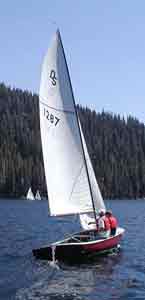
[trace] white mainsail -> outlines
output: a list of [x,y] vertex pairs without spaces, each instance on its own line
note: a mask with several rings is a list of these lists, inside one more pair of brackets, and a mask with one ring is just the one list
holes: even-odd
[[37,190],[35,197],[36,200],[41,200],[41,198],[39,190]]
[[[83,152],[82,143],[83,141],[85,155],[86,157],[91,184],[94,203],[96,209],[100,209],[100,207],[104,207],[103,200],[100,196],[98,186],[95,182],[95,178],[87,150],[82,131],[78,122],[70,79],[67,66],[64,52],[59,31],[57,31],[51,46],[48,50],[43,62],[39,96],[40,110],[40,123],[42,146],[45,171],[48,195],[50,212],[51,215],[58,215],[79,214],[93,211],[91,194],[85,162]],[[81,129],[82,141],[80,135],[80,131]],[[97,186],[97,192],[94,190]]]
[[34,194],[33,193],[31,187],[30,187],[27,193],[27,197],[26,195],[27,200],[35,200]]

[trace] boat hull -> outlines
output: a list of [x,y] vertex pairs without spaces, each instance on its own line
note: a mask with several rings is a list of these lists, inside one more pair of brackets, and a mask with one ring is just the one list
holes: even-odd
[[[78,233],[76,233],[70,237],[64,240],[48,245],[48,246],[33,250],[33,254],[36,258],[40,259],[53,260],[53,259],[61,261],[80,262],[85,260],[88,258],[94,257],[97,255],[106,253],[113,249],[117,248],[122,237],[124,232],[124,228],[118,228],[116,235],[110,237],[105,239],[99,238],[95,234],[94,238],[93,235],[94,231],[85,231]],[[79,237],[79,239],[76,238]]]

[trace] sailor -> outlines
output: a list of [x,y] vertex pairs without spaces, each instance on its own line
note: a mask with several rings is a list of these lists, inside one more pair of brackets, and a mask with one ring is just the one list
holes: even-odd
[[100,237],[105,238],[109,237],[110,235],[110,223],[108,217],[106,217],[105,210],[102,209],[99,213],[99,217],[97,221],[98,233]]
[[106,214],[106,218],[108,218],[110,225],[110,227],[111,233],[109,234],[113,235],[117,234],[116,233],[117,226],[118,224],[117,220],[113,215],[111,210],[107,210],[109,211],[106,211],[105,216]]

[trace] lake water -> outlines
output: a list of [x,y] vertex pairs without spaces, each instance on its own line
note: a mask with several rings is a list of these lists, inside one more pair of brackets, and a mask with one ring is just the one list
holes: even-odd
[[126,229],[125,236],[121,243],[121,249],[120,253],[100,258],[96,262],[77,266],[71,266],[63,264],[53,265],[46,261],[35,260],[32,254],[32,249],[41,246],[58,239],[62,238],[66,232],[72,232],[79,229],[79,224],[77,218],[69,218],[61,219],[49,218],[47,214],[47,201],[28,202],[24,200],[20,201],[16,200],[0,200],[0,300],[27,299],[70,300],[74,299],[77,300],[114,300],[121,300],[145,299],[145,201],[141,200],[123,200],[107,201],[107,206],[113,209],[114,214],[118,217],[120,225]]

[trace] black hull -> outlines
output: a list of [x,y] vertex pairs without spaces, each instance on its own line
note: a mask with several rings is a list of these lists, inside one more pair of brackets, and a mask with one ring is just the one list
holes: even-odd
[[[56,246],[55,251],[55,260],[64,261],[62,260],[71,261],[79,261],[83,258],[84,254],[86,257],[87,253],[86,254],[82,247],[83,246],[78,246],[77,244],[77,248],[75,245],[67,245],[63,246]],[[38,249],[34,249],[33,251],[33,255],[38,259],[50,260],[51,261],[53,260],[52,245],[44,247]]]
[[[94,253],[88,252],[83,250],[82,247],[77,248],[75,247],[57,247],[55,253],[55,260],[57,261],[70,263],[75,263],[77,264],[89,262],[101,256],[107,255],[107,254],[120,251],[119,250],[118,244],[116,247],[110,248],[103,251],[98,251],[100,252]],[[53,260],[52,254],[52,250],[51,246],[41,248],[33,250],[33,254],[36,259],[46,260],[51,261]]]

